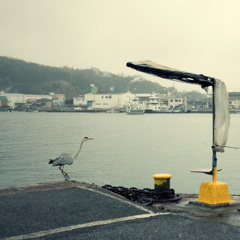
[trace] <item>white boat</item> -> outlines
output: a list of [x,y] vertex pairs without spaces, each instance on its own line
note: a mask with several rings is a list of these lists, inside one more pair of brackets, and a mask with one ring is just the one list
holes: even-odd
[[145,103],[145,113],[158,113],[171,112],[171,110],[169,110],[167,105],[163,102],[159,101],[159,98],[157,96],[154,96],[150,97],[148,102]]
[[179,106],[175,106],[172,111],[174,113],[180,113],[187,112],[187,110],[183,107],[185,106],[180,105]]
[[139,101],[139,98],[133,98],[132,101],[132,103],[128,105],[126,109],[126,113],[130,115],[140,115],[144,114],[144,110],[143,103],[142,105]]

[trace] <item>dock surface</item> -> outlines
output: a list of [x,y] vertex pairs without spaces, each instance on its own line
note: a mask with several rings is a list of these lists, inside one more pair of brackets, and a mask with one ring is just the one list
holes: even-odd
[[[205,208],[201,206],[193,204],[188,204],[189,200],[196,201],[196,197],[193,195],[188,198],[186,194],[179,204],[174,203],[156,204],[153,206],[145,206],[132,201],[97,186],[88,184],[71,181],[57,182],[5,188],[0,188],[0,239],[72,239],[137,239],[141,240],[152,239],[226,239],[237,239],[240,235],[240,218],[239,205],[234,205],[217,209]],[[238,196],[234,197],[238,200]]]

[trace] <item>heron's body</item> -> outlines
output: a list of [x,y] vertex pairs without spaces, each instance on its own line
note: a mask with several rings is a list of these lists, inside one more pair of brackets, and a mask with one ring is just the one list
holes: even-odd
[[52,164],[52,166],[70,165],[73,163],[74,159],[72,154],[67,153],[63,153],[61,154],[57,157],[54,159],[50,159],[49,164]]
[[63,153],[58,156],[57,157],[53,159],[49,159],[49,164],[52,164],[52,166],[58,166],[66,180],[70,179],[68,175],[63,169],[65,165],[71,165],[76,157],[79,155],[81,149],[84,142],[88,140],[92,140],[95,138],[92,138],[84,137],[76,154]]

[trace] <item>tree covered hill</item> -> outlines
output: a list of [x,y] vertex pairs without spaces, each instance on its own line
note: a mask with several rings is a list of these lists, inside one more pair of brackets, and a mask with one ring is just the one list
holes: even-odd
[[38,94],[48,94],[51,92],[58,94],[65,94],[68,99],[90,92],[90,84],[97,86],[99,90],[110,93],[120,93],[128,91],[128,90],[134,93],[149,93],[153,92],[160,93],[166,93],[175,89],[162,87],[160,84],[151,82],[136,76],[125,76],[115,75],[108,72],[102,72],[96,68],[86,69],[75,69],[67,67],[61,67],[61,68],[42,65],[12,58],[0,56],[0,91],[11,93]]

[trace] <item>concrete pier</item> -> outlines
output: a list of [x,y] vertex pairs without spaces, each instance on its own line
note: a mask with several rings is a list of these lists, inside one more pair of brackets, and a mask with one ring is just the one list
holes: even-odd
[[[179,204],[173,203],[168,203],[154,204],[154,206],[146,206],[133,202],[113,193],[94,185],[70,181],[66,181],[5,188],[0,188],[0,239],[79,239],[137,239],[141,240],[150,239],[238,239],[240,232],[240,218],[239,205],[235,204],[226,208],[225,207],[210,209],[198,204],[189,204],[189,201],[196,201],[198,196],[183,194],[182,199]],[[239,196],[231,196],[233,200],[239,201]]]

